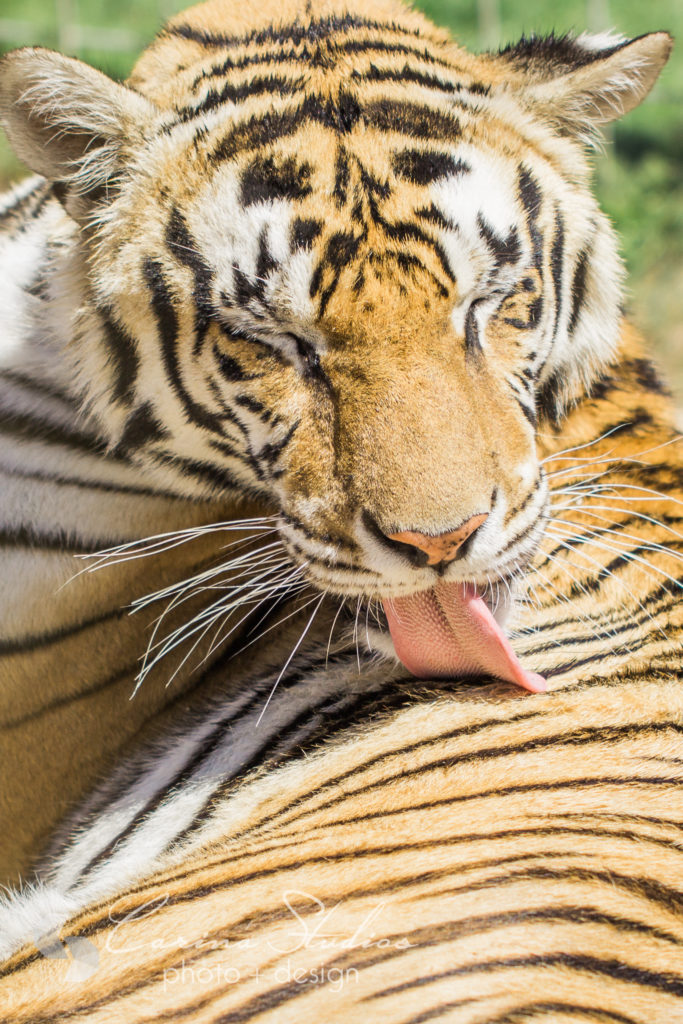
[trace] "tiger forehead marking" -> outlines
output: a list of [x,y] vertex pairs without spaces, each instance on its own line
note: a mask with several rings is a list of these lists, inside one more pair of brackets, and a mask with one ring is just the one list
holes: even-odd
[[[371,38],[379,23],[347,13],[344,17],[328,16],[234,37],[191,29],[181,20],[156,47],[165,54],[181,38],[199,45],[198,62],[205,63],[205,45],[215,47],[212,67],[198,72],[192,61],[175,74],[187,82],[187,93],[177,97],[167,130],[200,118],[205,135],[200,145],[209,162],[238,160],[249,150],[233,202],[244,207],[282,201],[312,208],[311,216],[299,215],[290,227],[293,249],[311,247],[321,232],[320,211],[324,211],[326,230],[318,245],[318,259],[309,289],[319,315],[324,314],[343,276],[349,280],[340,304],[346,311],[349,297],[367,292],[369,282],[397,281],[398,288],[414,287],[416,278],[442,298],[450,295],[457,277],[445,250],[451,240],[437,237],[465,231],[456,255],[459,289],[465,292],[484,276],[479,265],[486,259],[478,254],[474,270],[463,256],[464,242],[478,245],[487,234],[496,256],[505,261],[505,236],[498,240],[490,224],[500,210],[508,222],[515,189],[504,189],[499,167],[478,167],[458,206],[454,180],[474,172],[461,154],[485,137],[489,151],[521,154],[520,135],[488,99],[491,89],[475,79],[476,62],[422,23],[421,30],[390,25],[391,42]],[[450,217],[420,194],[421,188],[445,178]],[[267,268],[279,240],[269,243],[265,226],[252,272]],[[152,58],[144,56],[132,79],[147,88],[146,70]],[[202,205],[211,207],[228,186],[222,183]],[[519,249],[517,230],[513,230],[508,242]],[[304,296],[297,297],[299,314],[307,308]],[[162,56],[153,49],[155,69]],[[475,223],[459,223],[468,213]],[[302,153],[316,154],[313,165]],[[413,199],[405,183],[415,184]]]

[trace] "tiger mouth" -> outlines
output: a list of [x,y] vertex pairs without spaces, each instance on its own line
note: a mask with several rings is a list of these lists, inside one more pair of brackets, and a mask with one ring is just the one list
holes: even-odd
[[396,658],[415,676],[421,678],[454,677],[485,675],[508,681],[532,692],[543,692],[546,688],[545,680],[521,665],[503,629],[513,602],[509,590],[502,602],[473,584],[439,581],[434,586],[406,597],[388,598],[382,602]]
[[[505,626],[513,604],[512,584],[527,565],[537,549],[544,520],[542,513],[501,553],[508,558],[492,572],[499,583],[491,585],[490,576],[485,573],[486,585],[475,577],[452,579],[424,567],[412,570],[411,575],[388,585],[378,574],[363,567],[360,581],[353,565],[343,566],[352,576],[343,580],[343,590],[359,597],[358,610],[363,599],[369,600],[368,609],[377,598],[384,614],[379,631],[372,630],[378,644],[369,643],[369,647],[394,657],[417,678],[459,678],[465,676],[490,676],[510,682],[532,692],[546,690],[545,680],[522,666],[505,632]],[[315,580],[320,562],[308,560],[307,574],[314,585],[329,592],[338,588],[330,585],[331,579]],[[332,556],[325,567],[330,577],[339,573],[340,561],[338,552],[329,552]],[[296,551],[296,542],[285,536],[285,540]]]

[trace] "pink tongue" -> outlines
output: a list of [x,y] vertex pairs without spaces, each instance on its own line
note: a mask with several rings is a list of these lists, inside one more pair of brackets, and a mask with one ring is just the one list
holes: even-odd
[[486,674],[514,683],[532,692],[546,691],[546,681],[539,675],[524,670],[512,649],[510,643],[474,586],[460,583],[439,583],[434,588],[403,598],[387,599],[383,603],[396,653],[406,668],[418,678],[463,676]]

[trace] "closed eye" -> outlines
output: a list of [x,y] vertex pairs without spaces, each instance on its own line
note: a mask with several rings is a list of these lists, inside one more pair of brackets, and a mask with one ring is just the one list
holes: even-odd
[[248,341],[264,347],[273,355],[283,359],[298,369],[304,379],[329,385],[320,360],[320,349],[325,343],[318,344],[313,340],[302,336],[264,314],[236,306],[226,296],[222,296],[223,307],[215,310],[215,317],[221,328],[229,337]]

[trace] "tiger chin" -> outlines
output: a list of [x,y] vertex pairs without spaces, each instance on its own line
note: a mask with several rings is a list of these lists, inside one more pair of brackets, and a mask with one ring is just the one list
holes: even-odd
[[[374,768],[398,758],[402,765],[370,814],[382,856],[396,815],[419,810],[423,831],[441,837],[452,825],[440,804],[475,799],[457,788],[515,746],[522,718],[529,750],[546,750],[558,714],[579,747],[607,722],[591,754],[605,773],[633,761],[625,707],[641,707],[641,682],[667,729],[677,709],[672,687],[658,692],[642,664],[680,668],[680,630],[666,590],[609,569],[616,529],[622,569],[633,574],[643,562],[673,581],[672,517],[633,512],[634,491],[681,503],[669,401],[621,314],[622,269],[613,232],[590,191],[589,151],[601,127],[645,99],[672,49],[669,34],[527,38],[496,53],[472,56],[416,12],[392,0],[210,2],[172,19],[121,85],[80,62],[40,48],[19,50],[0,61],[0,116],[14,149],[37,175],[0,204],[0,288],[5,308],[0,373],[1,429],[11,495],[3,509],[21,553],[1,664],[14,705],[16,784],[4,788],[22,837],[6,860],[8,877],[18,877],[62,819],[39,885],[1,907],[8,930],[3,953],[80,913],[93,933],[107,929],[103,899],[144,900],[144,884],[180,878],[198,900],[219,890],[225,846],[233,842],[235,872],[265,834],[264,858],[279,856],[277,821],[293,824],[292,845],[319,841],[298,827],[293,804],[309,800],[309,774],[325,793],[358,772],[361,794],[375,787]],[[322,635],[311,625],[327,594],[341,604],[370,650]],[[341,824],[352,856],[341,866],[350,896],[371,828],[363,800]],[[211,699],[169,708],[168,678],[188,695],[195,667],[179,644],[199,647]],[[513,645],[505,629],[532,576],[550,594]],[[234,661],[225,616],[247,608],[259,636],[247,660]],[[279,918],[269,890],[241,904],[221,909],[265,929]],[[567,513],[593,563],[577,584],[559,507]],[[119,577],[73,573],[73,553],[97,557],[115,551]],[[127,704],[151,630],[155,677]],[[164,641],[147,618],[151,593],[176,616]],[[509,700],[507,682],[537,694],[552,675],[559,702]],[[304,629],[265,617],[283,601],[287,613],[304,592]],[[315,864],[336,864],[338,822],[333,818]],[[505,801],[471,842],[494,841],[507,814]],[[129,745],[166,708],[165,728],[131,755]],[[631,496],[611,500],[609,526],[596,527],[610,482]],[[438,769],[401,795],[423,753]],[[461,679],[495,682],[490,704],[476,687],[453,688]],[[632,705],[613,700],[626,665]],[[456,840],[438,870],[458,876]],[[34,970],[36,960],[18,953],[10,974]],[[588,879],[612,892],[617,868]],[[40,824],[28,823],[33,791],[41,795]],[[534,561],[549,536],[558,549],[543,557],[544,577]],[[618,635],[637,646],[605,650],[603,640]],[[623,813],[641,821],[643,808],[624,796]],[[269,1012],[255,999],[235,1020]],[[98,1008],[114,999],[94,978]],[[385,1019],[406,1019],[407,995]],[[238,530],[228,557],[219,531]],[[608,920],[591,905],[579,923]],[[182,544],[208,541],[194,561]],[[655,729],[641,748],[660,756]],[[30,744],[55,744],[30,762]],[[502,791],[507,761],[487,792]],[[381,925],[393,936],[406,924],[400,918]],[[579,699],[570,688],[594,670]],[[178,1007],[165,990],[154,1006]],[[78,779],[54,780],[67,764]],[[432,927],[450,899],[438,898]],[[89,802],[67,816],[86,789]]]
[[[261,58],[270,73],[256,76],[250,63],[232,68],[219,40],[241,34],[245,16],[229,3],[210,3],[176,18],[145,53],[125,86],[84,65],[46,50],[24,49],[5,58],[0,75],[0,106],[5,127],[19,156],[48,180],[65,213],[58,227],[69,253],[66,273],[74,309],[66,355],[80,399],[113,452],[143,466],[152,481],[194,498],[249,493],[277,510],[282,540],[294,563],[323,591],[381,600],[391,633],[378,641],[421,676],[487,672],[537,690],[543,680],[521,668],[495,619],[542,537],[549,493],[535,448],[539,416],[561,411],[596,381],[615,354],[619,328],[621,268],[611,228],[589,192],[586,143],[601,125],[638,104],[649,91],[672,46],[669,36],[526,39],[498,53],[472,58],[417,14],[393,3],[377,4],[373,14],[348,4],[249,6],[248,25],[256,42],[260,26],[298,24],[300,37],[291,55]],[[386,56],[353,44],[373,38],[375,17],[395,22]],[[48,242],[42,261],[48,278],[55,261]],[[404,76],[391,47],[413,61]]]

